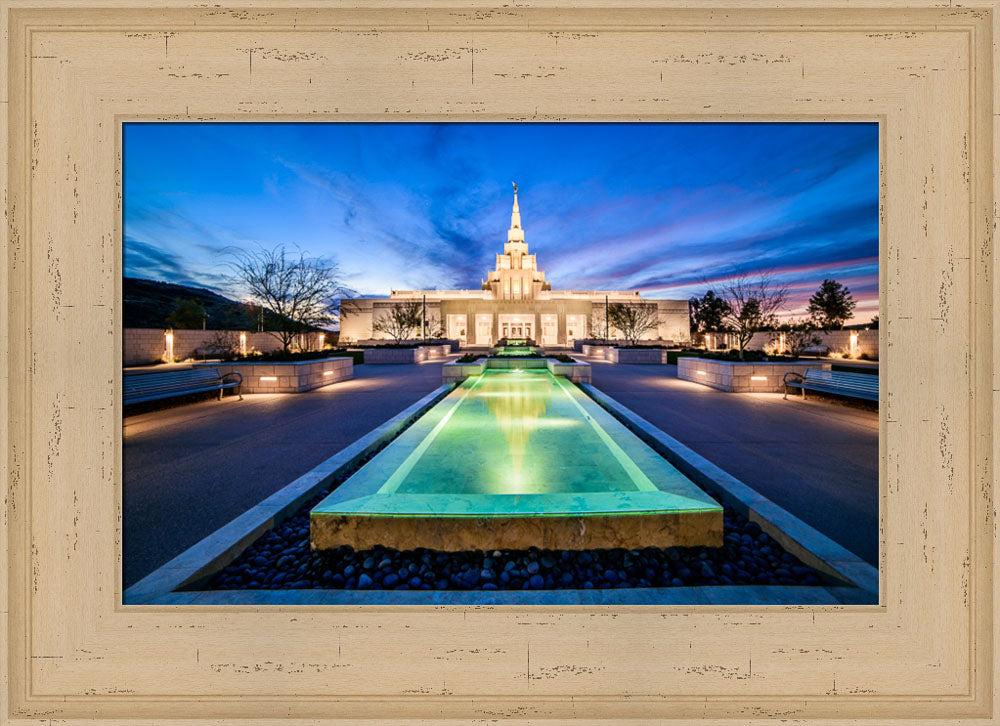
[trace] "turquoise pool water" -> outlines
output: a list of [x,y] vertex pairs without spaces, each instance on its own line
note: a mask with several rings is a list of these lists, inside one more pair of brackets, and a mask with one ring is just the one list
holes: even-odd
[[539,348],[535,347],[521,346],[512,346],[508,345],[495,348],[493,354],[497,354],[505,356],[527,356],[538,352]]
[[312,510],[312,516],[333,515],[479,517],[499,516],[536,517],[568,515],[722,511],[718,504],[570,382],[545,370],[490,370],[466,380]]

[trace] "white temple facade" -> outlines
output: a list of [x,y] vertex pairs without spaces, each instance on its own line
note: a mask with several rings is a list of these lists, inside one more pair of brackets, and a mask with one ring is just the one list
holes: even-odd
[[690,339],[688,300],[660,300],[643,298],[639,291],[569,291],[553,290],[543,271],[539,269],[535,254],[529,253],[521,220],[515,184],[511,222],[503,252],[496,255],[495,265],[478,290],[393,290],[389,298],[355,298],[342,301],[341,342],[384,339],[389,337],[373,330],[373,323],[399,302],[417,300],[426,311],[426,319],[439,322],[445,338],[459,340],[464,347],[490,346],[502,338],[532,338],[541,345],[554,347],[571,346],[574,340],[604,336],[604,311],[607,304],[618,302],[655,306],[658,314],[658,327],[646,333],[643,339],[682,342]]

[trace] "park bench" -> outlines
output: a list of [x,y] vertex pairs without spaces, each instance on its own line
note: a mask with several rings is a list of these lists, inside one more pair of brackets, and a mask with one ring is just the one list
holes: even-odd
[[784,399],[787,398],[789,387],[797,387],[801,389],[803,399],[807,389],[827,393],[835,394],[874,401],[878,402],[878,390],[879,384],[877,375],[861,373],[855,373],[809,368],[802,374],[791,372],[786,373],[783,378],[785,389]]
[[123,375],[123,401],[125,405],[202,392],[218,390],[220,401],[224,389],[236,387],[238,394],[243,376],[237,372],[222,374],[216,368],[198,367],[194,368],[152,373]]

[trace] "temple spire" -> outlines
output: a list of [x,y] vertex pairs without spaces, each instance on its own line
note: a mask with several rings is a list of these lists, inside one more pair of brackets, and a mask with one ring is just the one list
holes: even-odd
[[521,223],[517,196],[518,188],[516,183],[512,182],[514,193],[513,205],[511,219],[511,230],[521,229]]

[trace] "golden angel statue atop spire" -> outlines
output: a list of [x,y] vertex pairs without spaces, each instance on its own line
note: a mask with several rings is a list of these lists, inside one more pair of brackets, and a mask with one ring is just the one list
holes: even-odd
[[513,189],[515,194],[517,194],[518,188],[517,183],[512,181],[512,183]]

